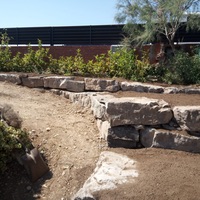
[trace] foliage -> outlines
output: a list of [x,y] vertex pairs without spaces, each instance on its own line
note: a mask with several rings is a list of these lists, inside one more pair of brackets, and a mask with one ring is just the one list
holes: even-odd
[[0,70],[2,71],[9,72],[7,71],[12,71],[12,58],[11,54],[10,47],[7,46],[3,47],[5,46],[0,46]]
[[197,11],[199,4],[199,0],[166,0],[168,1],[160,0],[118,0],[117,8],[118,12],[116,16],[116,20],[121,23],[126,23],[125,30],[128,34],[131,43],[137,42],[141,44],[143,43],[155,41],[157,39],[162,36],[166,37],[173,51],[175,50],[174,45],[174,41],[175,35],[178,29],[184,25],[183,21],[185,20],[186,14],[192,10],[192,14],[190,14],[190,20],[187,21],[187,27],[191,29],[200,28],[199,23],[199,14],[193,14]]
[[187,28],[187,30],[195,30],[199,31],[200,29],[200,14],[199,13],[197,14],[190,14],[188,17],[188,23],[189,21]]
[[136,62],[136,57],[134,51],[135,50],[122,49],[112,54],[113,53],[108,54],[110,55],[110,63],[109,72],[109,76],[114,77],[121,77],[127,79],[131,79],[135,80],[136,78],[137,69]]
[[12,58],[11,65],[12,63],[11,71],[21,72],[25,72],[26,70],[22,67],[24,67],[24,65],[21,53],[19,52]]
[[[119,49],[114,53],[110,51],[106,54],[96,55],[93,60],[85,61],[79,49],[77,50],[77,54],[74,56],[63,56],[56,60],[49,52],[49,49],[42,47],[41,41],[39,41],[38,47],[35,51],[29,44],[27,53],[23,55],[18,53],[13,57],[9,46],[0,45],[0,71],[9,72],[7,71],[25,72],[46,73],[50,73],[64,75],[75,75],[99,77],[118,77],[138,81],[144,81],[149,80],[149,77],[155,77],[159,81],[163,81],[168,83],[187,84],[200,83],[200,56],[197,54],[191,57],[189,54],[181,52],[175,52],[174,56],[166,63],[155,65],[150,65],[149,62],[148,54],[143,52],[142,58],[138,59],[134,49],[130,48],[123,48]],[[5,42],[1,43],[5,45]]]
[[59,64],[60,64],[58,60],[53,58],[53,57],[51,54],[48,56],[49,60],[49,64],[46,70],[47,73],[59,74],[63,74],[62,68],[61,68]]
[[170,62],[164,77],[164,81],[169,82],[167,83],[184,84],[199,84],[200,82],[200,57],[199,55],[195,55],[191,56],[187,53],[183,52],[177,52]]
[[0,50],[0,70],[5,71],[9,71],[13,70],[11,68],[12,64],[11,63],[12,58],[11,54],[12,55],[9,46],[8,48],[8,44],[10,40],[10,38],[9,38],[7,33],[5,32],[6,33],[1,33],[0,37],[1,41]]
[[83,57],[81,53],[81,50],[79,49],[77,49],[77,53],[75,57],[74,55],[73,61],[73,65],[72,63],[71,70],[72,74],[78,74],[83,75],[87,72],[86,65],[84,61]]
[[106,54],[99,54],[101,55],[96,55],[94,61],[93,60],[88,62],[87,66],[88,68],[88,73],[94,76],[98,77],[102,77],[102,76],[104,77],[109,76],[109,56],[108,58]]
[[157,64],[149,65],[149,66],[146,71],[146,79],[149,80],[149,78],[153,77],[154,78],[158,81],[161,82],[165,81],[164,82],[167,80],[164,80],[164,78],[166,74],[168,71],[168,70],[165,65],[164,66],[162,62],[161,64]]
[[3,173],[6,169],[6,164],[12,160],[12,154],[15,149],[22,149],[22,145],[21,143],[25,144],[29,144],[30,143],[27,132],[20,129],[16,129],[10,126],[5,125],[4,122],[0,121],[0,161],[0,173]]
[[33,72],[42,73],[46,71],[48,67],[49,61],[49,57],[48,53],[49,49],[45,48],[42,47],[42,44],[40,40],[38,40],[38,48],[37,50],[33,50],[31,46],[29,44],[28,48],[28,52],[25,54],[24,55],[22,59],[22,63],[23,67],[26,72]]

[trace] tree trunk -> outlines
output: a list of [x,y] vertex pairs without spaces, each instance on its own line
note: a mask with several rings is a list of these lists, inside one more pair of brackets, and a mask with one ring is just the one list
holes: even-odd
[[174,40],[172,40],[168,39],[170,47],[171,47],[173,54],[175,53],[175,49]]

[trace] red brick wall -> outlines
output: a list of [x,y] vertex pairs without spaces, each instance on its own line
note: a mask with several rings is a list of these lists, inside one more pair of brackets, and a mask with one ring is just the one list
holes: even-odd
[[[61,56],[75,56],[77,52],[77,48],[81,50],[81,53],[85,61],[87,61],[93,59],[95,55],[101,54],[104,53],[104,54],[108,52],[110,49],[110,45],[89,45],[91,46],[83,45],[75,45],[73,46],[47,46],[49,47],[44,46],[44,48],[49,48],[49,52],[54,58],[58,58]],[[27,53],[27,51],[28,47],[20,46],[16,46],[18,47],[11,47],[11,50],[14,56],[17,52],[21,52],[22,54]],[[39,47],[33,46],[32,49],[36,50]]]
[[[77,54],[77,50],[80,49],[83,57],[86,62],[90,60],[94,59],[94,56],[102,54],[106,54],[110,49],[110,45],[73,45],[69,46],[44,46],[44,48],[49,48],[49,53],[53,55],[54,58],[58,58],[61,56],[74,56]],[[158,61],[158,55],[160,52],[161,45],[162,44],[158,43],[156,44],[143,46],[142,49],[137,49],[136,51],[136,55],[137,53],[139,59],[142,59],[143,55],[145,51],[148,55],[150,63],[157,63]],[[22,54],[27,53],[28,46],[16,46],[15,47],[11,47],[11,50],[14,56],[17,52],[21,52]],[[180,47],[184,50],[188,52],[191,52],[191,46],[193,45],[181,45]],[[36,46],[32,46],[32,49],[36,50],[38,47]]]

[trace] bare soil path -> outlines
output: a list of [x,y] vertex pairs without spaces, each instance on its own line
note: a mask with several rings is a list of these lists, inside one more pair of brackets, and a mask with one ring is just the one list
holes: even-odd
[[[31,183],[28,178],[24,169],[17,163],[11,163],[10,168],[6,173],[0,176],[0,199],[5,200],[31,200],[36,199],[57,200],[61,200],[69,199],[83,184],[93,171],[97,160],[101,151],[108,150],[123,154],[137,161],[137,168],[139,172],[139,176],[134,184],[127,184],[119,186],[117,190],[100,192],[95,194],[95,198],[104,200],[127,199],[141,200],[145,199],[152,200],[168,199],[195,200],[200,199],[200,154],[194,154],[169,150],[155,149],[140,149],[136,150],[120,149],[112,149],[107,147],[105,142],[100,140],[95,121],[91,111],[70,103],[67,99],[39,89],[33,89],[0,82],[0,104],[8,103],[12,105],[15,111],[18,111],[23,120],[23,127],[28,130],[35,146],[37,146],[47,159],[50,169],[50,173],[40,179],[35,183]],[[165,95],[156,97],[168,98],[173,105],[200,105],[200,95]],[[147,97],[155,98],[153,94]],[[143,96],[146,94],[136,94]]]

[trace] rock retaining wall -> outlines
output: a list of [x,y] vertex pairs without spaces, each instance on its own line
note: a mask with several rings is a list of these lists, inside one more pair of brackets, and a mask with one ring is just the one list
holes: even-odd
[[[194,94],[200,94],[200,88],[183,87],[179,88],[173,87],[165,87],[157,86],[135,82],[119,82],[115,80],[110,80],[91,78],[85,78],[81,81],[76,81],[74,77],[58,76],[36,76],[13,74],[0,74],[0,81],[5,81],[32,88],[41,88],[48,89],[57,94],[62,95],[74,103],[78,103],[84,107],[91,108],[97,123],[101,137],[105,139],[110,147],[138,148],[145,147],[152,147],[173,149],[191,152],[200,152],[200,106],[177,106],[173,108],[166,102],[163,100],[140,97],[129,98],[127,97],[117,98],[110,94],[108,96],[108,92],[113,93],[119,91],[129,91],[142,92],[175,94],[179,93]],[[188,132],[185,134],[179,134],[180,130]]]
[[84,78],[83,81],[77,81],[74,77],[64,76],[32,76],[28,74],[12,74],[0,73],[0,81],[6,81],[14,83],[14,84],[26,86],[32,88],[36,88],[41,87],[39,88],[60,89],[75,92],[95,91],[98,92],[116,92],[120,90],[123,91],[147,92],[152,93],[158,93],[175,94],[179,93],[194,94],[200,94],[200,87],[195,88],[187,87],[165,87],[147,84],[136,82],[124,82],[126,81],[121,82],[114,80],[110,80],[94,78]]

